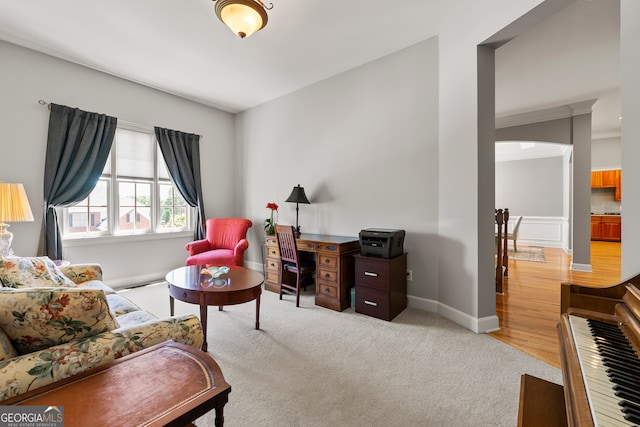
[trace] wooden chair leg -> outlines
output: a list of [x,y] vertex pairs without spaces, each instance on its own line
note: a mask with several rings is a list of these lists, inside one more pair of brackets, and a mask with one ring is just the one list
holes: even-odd
[[300,295],[301,280],[301,276],[299,272],[296,275],[296,307],[299,307]]

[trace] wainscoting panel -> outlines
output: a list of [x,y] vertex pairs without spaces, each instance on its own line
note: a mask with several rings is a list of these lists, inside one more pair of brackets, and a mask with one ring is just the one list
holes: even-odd
[[524,216],[521,223],[517,243],[528,246],[534,246],[568,248],[569,224],[568,218],[564,217],[532,217]]

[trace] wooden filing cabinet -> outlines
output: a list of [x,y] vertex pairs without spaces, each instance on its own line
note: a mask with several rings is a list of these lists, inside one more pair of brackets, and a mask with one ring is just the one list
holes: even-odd
[[[316,262],[316,287],[315,304],[327,308],[338,311],[342,311],[350,306],[350,290],[354,285],[354,262],[353,255],[357,253],[360,249],[358,238],[351,237],[311,234],[302,234],[296,241],[298,251],[311,256]],[[266,247],[265,268],[265,288],[270,291],[279,292],[280,288],[280,271],[281,261],[276,236],[267,236],[265,242]]]
[[407,254],[405,253],[397,257],[388,259],[383,258],[355,255],[355,311],[364,314],[390,321],[407,307],[407,286],[406,282],[407,260]]

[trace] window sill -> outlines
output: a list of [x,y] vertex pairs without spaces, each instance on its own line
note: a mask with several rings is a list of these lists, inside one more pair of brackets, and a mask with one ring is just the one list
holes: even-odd
[[63,243],[64,247],[72,247],[91,246],[109,244],[122,244],[145,241],[153,241],[173,239],[181,239],[188,238],[193,239],[193,231],[182,231],[180,232],[152,233],[129,235],[116,235],[89,237],[81,237],[63,238]]

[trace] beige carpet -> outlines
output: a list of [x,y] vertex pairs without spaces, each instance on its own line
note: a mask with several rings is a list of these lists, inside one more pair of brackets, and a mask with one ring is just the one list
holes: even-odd
[[[417,426],[516,426],[520,375],[527,373],[558,383],[563,381],[559,370],[484,334],[475,334],[435,314],[408,308],[390,323],[356,313],[353,309],[337,312],[314,306],[311,290],[301,298],[301,307],[296,309],[293,296],[279,302],[277,294],[263,291],[260,330],[254,330],[255,302],[226,307],[222,313],[213,307],[209,309],[209,352],[219,365],[232,388],[225,410],[225,427],[355,426],[370,427]],[[168,294],[165,284],[127,291],[125,295],[160,317],[168,315]],[[197,306],[176,301],[176,313],[198,313]],[[213,413],[196,421],[197,426],[213,426]]]
[[527,261],[540,262],[546,262],[544,254],[544,247],[536,247],[518,246],[518,251],[516,252],[511,248],[508,249],[508,255],[510,259]]

